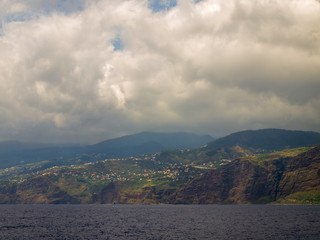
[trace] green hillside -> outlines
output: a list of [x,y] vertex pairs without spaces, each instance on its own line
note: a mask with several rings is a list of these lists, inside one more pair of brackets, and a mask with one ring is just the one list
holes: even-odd
[[[175,150],[168,150],[158,153],[134,157],[116,158],[108,158],[106,153],[83,153],[68,157],[63,157],[19,165],[0,170],[0,203],[149,203],[269,203],[318,203],[320,184],[319,147],[311,147],[309,142],[314,142],[318,138],[312,138],[307,141],[302,136],[315,136],[314,133],[268,129],[262,130],[236,133],[199,148]],[[274,141],[275,135],[283,140],[274,142],[265,148],[259,142],[261,137],[268,142]],[[294,141],[297,148],[287,149]],[[239,134],[244,142],[239,142]],[[142,135],[141,141],[146,136]]]
[[243,158],[234,160],[229,164],[208,172],[193,181],[183,185],[172,195],[168,199],[169,203],[199,204],[220,203],[268,203],[276,201],[278,203],[306,203],[304,204],[318,203],[320,190],[320,146],[309,148],[301,148]]
[[[110,195],[112,191],[116,191],[115,195],[111,200],[118,202],[144,202],[146,201],[155,203],[164,201],[165,196],[163,192],[169,193],[180,186],[183,182],[188,182],[208,170],[195,167],[189,164],[176,163],[172,162],[159,162],[156,155],[149,156],[128,158],[122,159],[107,159],[102,161],[87,163],[82,165],[64,166],[57,166],[38,171],[31,171],[27,174],[18,174],[11,168],[0,171],[1,186],[0,189],[0,202],[23,203],[58,203],[62,202],[79,203],[105,202],[104,198],[104,194]],[[154,191],[153,195],[162,195],[157,198],[153,197],[144,196],[145,191]],[[10,198],[10,192],[14,193]]]
[[[71,166],[57,166],[23,175],[13,174],[5,179],[3,177],[0,186],[0,203],[7,203],[131,203],[257,203],[264,203],[276,201],[280,203],[318,203],[320,187],[319,165],[320,153],[320,147],[291,149],[267,154],[252,155],[223,164],[215,169],[211,170],[203,165],[197,165],[189,160],[184,162],[180,160],[170,161],[159,161],[159,154],[135,158],[113,159]],[[10,170],[6,168],[1,174]]]

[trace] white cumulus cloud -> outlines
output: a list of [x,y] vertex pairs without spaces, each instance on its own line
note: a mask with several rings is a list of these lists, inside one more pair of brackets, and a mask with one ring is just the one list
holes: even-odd
[[[14,1],[3,1],[1,8],[0,61],[0,140],[16,139],[38,141],[52,141],[93,142],[116,136],[147,130],[164,131],[186,131],[210,134],[220,136],[238,130],[271,127],[320,131],[320,2],[315,0],[240,0],[229,0],[177,1],[177,5],[165,11],[152,11],[148,0],[52,1]],[[116,40],[121,46],[114,46]]]

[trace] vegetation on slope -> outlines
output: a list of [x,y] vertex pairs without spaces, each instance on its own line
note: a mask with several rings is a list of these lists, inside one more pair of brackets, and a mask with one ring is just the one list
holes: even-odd
[[[229,164],[208,172],[202,176],[189,183],[185,184],[172,195],[168,198],[170,203],[200,203],[204,204],[211,203],[265,203],[275,201],[299,192],[308,196],[307,192],[320,191],[320,145],[300,154],[296,154],[302,151],[302,149],[293,149],[261,156],[264,160],[259,164],[251,159],[246,158],[234,160]],[[259,155],[254,157],[259,160]],[[282,157],[275,158],[277,155]]]
[[[195,149],[169,150],[160,153],[135,157],[110,159],[103,153],[81,154],[68,158],[61,158],[34,163],[24,164],[0,170],[0,203],[142,203],[266,203],[276,201],[280,203],[318,203],[319,180],[320,178],[319,147],[301,147],[293,149],[284,149],[276,152],[271,149],[259,149],[252,145],[248,146],[244,144],[232,145],[215,148],[210,145]],[[270,132],[270,129],[262,132]],[[299,131],[297,136],[301,136]]]
[[313,191],[300,192],[296,192],[287,196],[277,200],[275,203],[276,204],[320,204],[320,190],[311,190]]
[[[163,201],[166,196],[183,183],[191,180],[207,170],[197,168],[189,164],[185,164],[172,162],[161,162],[157,160],[156,155],[122,159],[107,159],[103,161],[92,162],[81,165],[65,166],[57,166],[23,175],[18,175],[14,174],[7,178],[2,180],[1,188],[4,195],[8,185],[12,192],[16,188],[16,196],[12,198],[12,202],[22,203],[24,198],[28,202],[36,201],[37,203],[41,200],[45,203],[56,203],[57,199],[50,197],[62,194],[63,199],[66,199],[65,195],[69,196],[72,202],[85,203],[99,202],[104,203],[116,202],[129,203],[146,201],[156,203]],[[106,201],[104,195],[109,196]],[[149,195],[145,193],[150,191]],[[45,187],[50,185],[51,188]],[[30,197],[34,194],[34,198]],[[161,196],[155,197],[160,194]]]

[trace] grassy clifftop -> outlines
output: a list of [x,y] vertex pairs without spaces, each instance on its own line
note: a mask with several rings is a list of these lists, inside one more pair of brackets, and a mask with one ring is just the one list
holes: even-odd
[[297,199],[306,199],[305,204],[309,196],[313,196],[309,203],[317,203],[320,189],[320,145],[302,153],[303,149],[294,149],[260,156],[256,156],[252,159],[244,158],[233,161],[229,164],[209,172],[189,183],[185,184],[172,195],[169,199],[170,203],[204,204],[213,203],[266,203],[276,201],[283,202],[287,202],[294,197]]

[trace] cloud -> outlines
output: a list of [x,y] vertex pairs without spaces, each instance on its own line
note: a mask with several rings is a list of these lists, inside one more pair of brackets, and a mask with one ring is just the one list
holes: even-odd
[[148,0],[148,7],[154,12],[167,11],[176,6],[177,4],[177,0]]
[[[4,1],[7,11],[0,14],[4,22],[0,43],[0,86],[3,90],[0,99],[0,135],[2,140],[8,139],[91,142],[144,130],[169,131],[190,131],[220,136],[237,130],[274,127],[320,131],[320,91],[320,3],[314,0],[230,1],[214,0],[192,1],[178,1],[165,11],[154,11],[149,1],[133,0],[78,1],[77,6],[69,1],[35,1]],[[14,14],[28,17],[11,21]],[[171,6],[174,1],[166,1]]]

